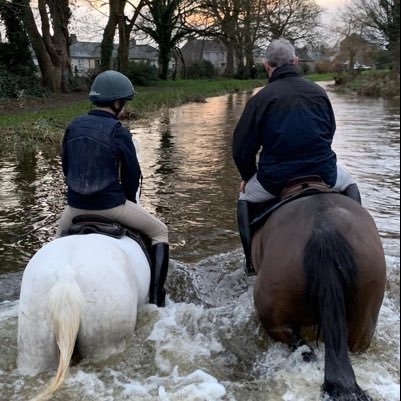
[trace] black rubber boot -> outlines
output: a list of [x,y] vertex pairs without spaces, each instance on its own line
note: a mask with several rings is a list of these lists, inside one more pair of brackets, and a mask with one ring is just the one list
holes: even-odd
[[152,245],[150,249],[151,269],[151,275],[149,295],[149,303],[154,304],[160,307],[165,307],[165,302],[166,292],[164,286],[167,276],[169,264],[169,243],[157,243]]
[[340,193],[342,194],[349,197],[357,202],[362,205],[361,197],[359,189],[356,183],[350,185],[343,191]]
[[252,276],[256,274],[256,272],[252,264],[251,251],[251,235],[250,224],[249,209],[248,202],[244,200],[237,200],[237,215],[238,227],[241,240],[245,256],[245,270],[247,275]]

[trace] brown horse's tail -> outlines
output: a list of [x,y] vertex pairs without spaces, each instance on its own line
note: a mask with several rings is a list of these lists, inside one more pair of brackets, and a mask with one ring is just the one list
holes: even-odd
[[322,220],[316,223],[311,236],[305,248],[304,255],[304,267],[308,288],[309,300],[316,311],[325,342],[325,377],[322,391],[334,401],[373,401],[370,397],[358,386],[348,352],[348,339],[347,318],[352,297],[356,290],[355,282],[358,272],[351,247],[345,238],[339,233],[331,222]]

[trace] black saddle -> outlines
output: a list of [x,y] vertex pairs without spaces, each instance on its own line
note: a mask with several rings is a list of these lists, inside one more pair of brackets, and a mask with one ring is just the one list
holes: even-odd
[[306,177],[300,177],[289,181],[281,193],[280,196],[269,201],[257,204],[251,204],[251,220],[250,225],[252,232],[254,232],[265,223],[270,216],[277,210],[286,204],[294,200],[313,195],[320,194],[338,193],[338,191],[334,191],[326,184],[323,181],[319,176],[308,176]]
[[62,232],[61,236],[78,235],[92,234],[94,233],[108,236],[119,239],[126,236],[135,241],[139,244],[150,262],[149,251],[151,244],[150,239],[142,233],[138,231],[124,226],[112,220],[102,216],[93,214],[87,214],[85,215],[80,215],[73,218],[72,224],[68,230]]

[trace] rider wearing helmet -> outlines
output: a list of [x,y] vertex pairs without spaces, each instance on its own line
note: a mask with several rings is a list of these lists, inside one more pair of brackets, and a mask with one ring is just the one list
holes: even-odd
[[126,101],[133,99],[135,91],[131,81],[123,74],[110,70],[99,74],[94,81],[90,90],[89,99],[96,107],[87,114],[77,118],[67,127],[63,141],[62,152],[62,166],[68,188],[67,197],[67,205],[60,219],[57,235],[58,237],[71,226],[73,217],[85,214],[94,214],[104,216],[130,228],[141,231],[151,239],[152,245],[150,250],[151,266],[151,283],[149,301],[163,307],[165,299],[164,285],[167,275],[169,257],[168,230],[165,224],[150,214],[137,203],[136,196],[140,185],[141,171],[131,133],[120,123],[119,118],[123,115]]

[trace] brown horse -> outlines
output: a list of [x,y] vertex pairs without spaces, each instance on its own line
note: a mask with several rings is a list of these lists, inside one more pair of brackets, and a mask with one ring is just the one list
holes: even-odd
[[[252,256],[257,275],[254,290],[254,300],[259,319],[273,340],[286,343],[293,349],[306,344],[301,335],[301,327],[318,326],[318,338],[321,330],[325,344],[325,376],[322,392],[332,400],[345,401],[366,401],[371,399],[357,384],[348,351],[365,351],[370,344],[376,325],[385,290],[386,268],[383,247],[375,223],[367,211],[356,202],[343,195],[332,193],[312,195],[292,201],[279,208],[255,234],[252,243]],[[314,355],[312,350],[303,357],[307,359]]]

